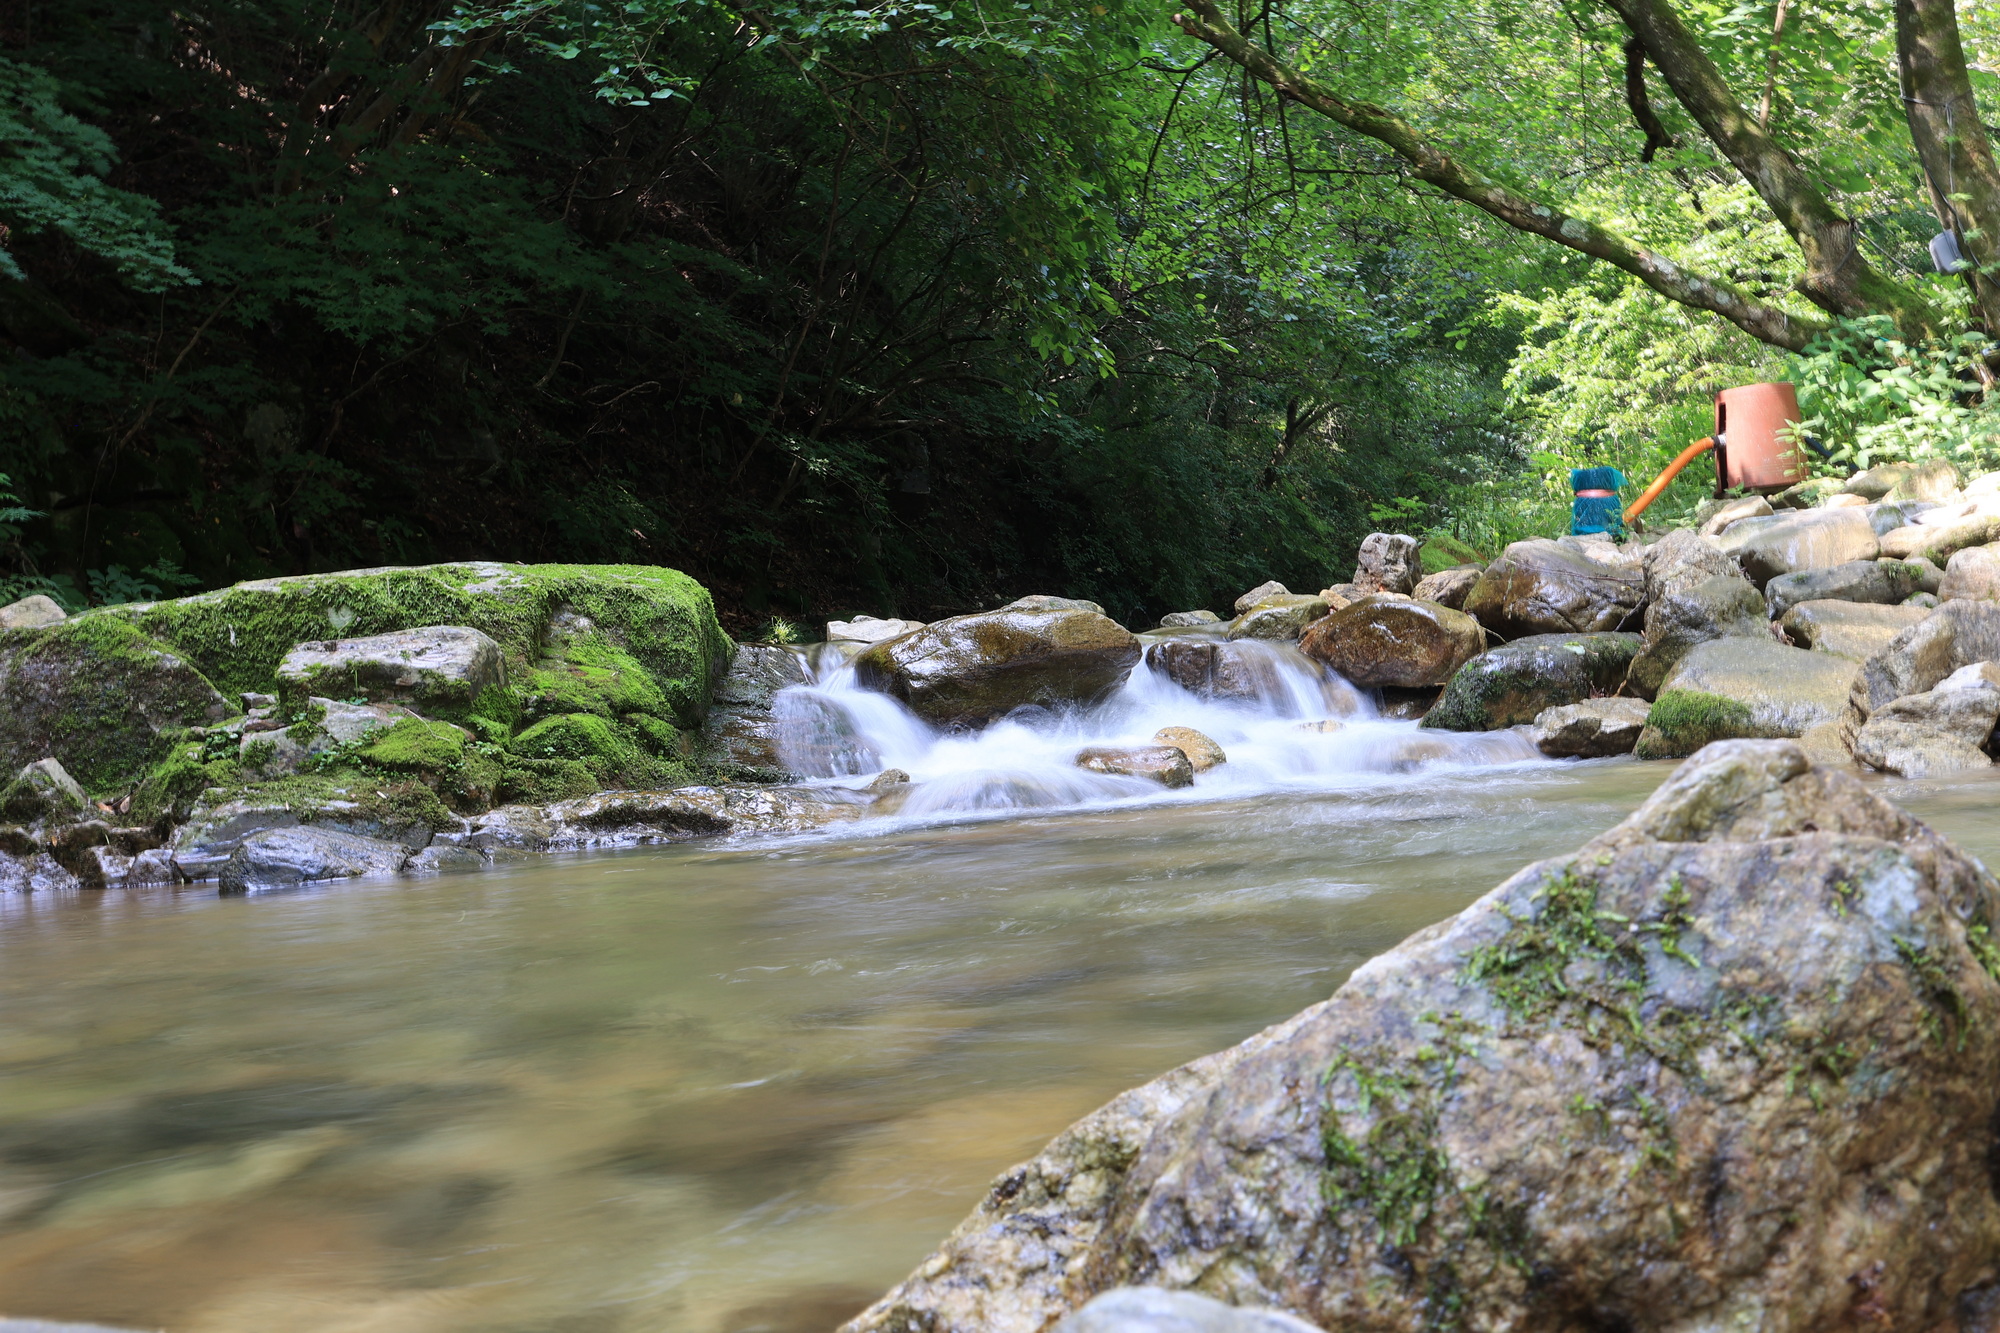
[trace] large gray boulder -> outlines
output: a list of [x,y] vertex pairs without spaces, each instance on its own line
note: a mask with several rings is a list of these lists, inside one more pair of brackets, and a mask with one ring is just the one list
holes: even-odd
[[1887,647],[1897,634],[1928,617],[1931,609],[1917,606],[1868,604],[1845,601],[1804,601],[1791,607],[1780,622],[1782,630],[1799,646],[1860,662]]
[[2000,716],[2000,664],[1983,661],[1954,672],[1930,691],[1898,698],[1876,709],[1856,733],[1854,757],[1875,768],[1914,778],[1990,767],[1993,762],[1986,751]]
[[2000,888],[1977,862],[1848,775],[1813,767],[1789,741],[1714,745],[1680,769],[1632,816],[1572,854],[1529,866],[1465,910],[1360,967],[1329,1001],[1115,1099],[997,1180],[969,1217],[905,1280],[844,1327],[847,1333],[1033,1333],[1116,1286],[1195,1289],[1233,1305],[1279,1308],[1323,1329],[1410,1333],[1445,1327],[1571,1332],[1861,1328],[1940,1330],[2000,1272],[2000,1207],[1989,1176],[2000,1056],[2000,1000],[1988,937],[2000,914]]
[[1299,650],[1358,686],[1408,688],[1437,686],[1446,683],[1460,667],[1483,649],[1485,641],[1479,624],[1469,615],[1437,604],[1383,595],[1368,595],[1310,624],[1301,640]]
[[282,699],[301,702],[309,696],[347,698],[359,696],[373,702],[403,703],[426,713],[461,713],[470,709],[487,689],[497,689],[505,684],[504,658],[499,644],[480,630],[463,626],[437,625],[356,638],[308,641],[297,645],[282,659],[276,673]]
[[1899,604],[1921,587],[1924,571],[1920,565],[1889,560],[1861,560],[1823,569],[1805,570],[1774,577],[1765,586],[1764,592],[1770,619],[1779,619],[1793,606],[1805,601],[1828,600],[1888,605]]
[[1360,545],[1357,557],[1358,562],[1351,582],[1364,593],[1388,592],[1411,594],[1421,573],[1419,562],[1420,539],[1408,535],[1376,532],[1367,536]]
[[1720,548],[1737,559],[1744,573],[1761,590],[1772,578],[1797,571],[1828,568],[1854,561],[1875,559],[1882,550],[1868,515],[1857,509],[1825,510],[1787,511],[1770,517],[1746,519],[1731,526],[1718,540]]
[[1511,543],[1469,593],[1463,609],[1506,640],[1544,633],[1589,633],[1621,630],[1635,617],[1645,593],[1642,570],[1608,543],[1578,543],[1566,545],[1545,538]]
[[1661,686],[1635,751],[1640,758],[1672,758],[1691,754],[1713,741],[1734,738],[1796,738],[1817,725],[1841,719],[1858,666],[1854,661],[1784,645],[1767,636],[1717,639],[1694,646],[1676,665]]
[[978,728],[1025,705],[1062,709],[1096,704],[1117,689],[1142,655],[1137,638],[1102,614],[1077,609],[1003,610],[940,620],[908,635],[874,646],[855,659],[858,683],[898,698],[920,717],[936,725],[956,729]]
[[1412,588],[1411,594],[1415,599],[1432,601],[1456,610],[1463,610],[1465,602],[1483,574],[1485,567],[1478,565],[1462,565],[1443,570],[1425,577]]
[[308,883],[392,875],[401,870],[412,854],[407,845],[324,829],[294,826],[262,829],[245,837],[220,871],[220,892],[227,895],[297,887]]
[[1546,710],[1615,692],[1624,681],[1628,667],[1643,642],[1638,635],[1625,633],[1530,636],[1483,652],[1460,667],[1422,721],[1424,728],[1460,731],[1484,731],[1531,723]]
[[1975,663],[2000,660],[2000,604],[1963,600],[1944,603],[1921,621],[1898,634],[1887,647],[1865,661],[1853,683],[1850,698],[1850,719],[1856,727],[1878,708],[1900,697],[1927,692],[1953,673]]
[[[703,729],[704,747],[709,761],[749,777],[784,780],[790,773],[779,750],[780,730],[774,711],[777,695],[786,688],[808,683],[803,656],[786,648],[766,645],[739,645],[728,670],[720,682]],[[892,635],[878,643],[901,636]]]
[[1644,645],[1631,664],[1629,679],[1633,692],[1644,698],[1653,698],[1673,668],[1697,645],[1725,638],[1771,639],[1764,600],[1753,585],[1733,570],[1693,582],[1678,580],[1665,584],[1659,595],[1648,603],[1644,620]]

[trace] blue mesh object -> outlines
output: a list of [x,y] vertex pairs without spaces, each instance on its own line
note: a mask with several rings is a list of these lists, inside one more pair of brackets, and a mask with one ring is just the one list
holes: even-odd
[[1573,502],[1571,532],[1576,535],[1599,533],[1623,534],[1622,507],[1617,495],[1625,480],[1618,469],[1610,467],[1572,468],[1571,481],[1573,491],[1597,490],[1612,492],[1607,496],[1576,496]]

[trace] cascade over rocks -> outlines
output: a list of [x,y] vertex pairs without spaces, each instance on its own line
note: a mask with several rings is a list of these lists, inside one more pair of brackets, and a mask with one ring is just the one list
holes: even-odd
[[2000,1264],[2000,1210],[1988,1172],[2000,1062],[2000,995],[1987,938],[2000,916],[2000,885],[1974,860],[1848,775],[1812,766],[1795,743],[1732,741],[1702,750],[1625,821],[1570,855],[1532,864],[1468,908],[1360,967],[1329,1001],[1112,1100],[1000,1178],[975,1210],[914,1273],[844,1327],[846,1333],[1032,1333],[1119,1285],[1199,1290],[1233,1305],[1280,1308],[1321,1328],[1419,1333],[1447,1316],[1464,1328],[1651,1333],[1736,1327],[1834,1330],[1852,1326],[1859,1299],[1880,1328],[1937,1330],[1988,1297]]
[[1422,722],[1424,728],[1460,731],[1483,731],[1535,722],[1547,710],[1617,691],[1643,641],[1634,633],[1530,636],[1483,652],[1458,669]]
[[1283,688],[1273,657],[1275,645],[1259,642],[1229,642],[1207,638],[1196,640],[1169,639],[1148,644],[1143,657],[1148,669],[1162,675],[1197,698],[1237,700],[1246,702],[1269,701],[1282,697]]
[[1489,566],[1467,597],[1463,609],[1489,629],[1507,639],[1546,633],[1589,633],[1620,630],[1638,609],[1643,597],[1643,576],[1633,561],[1607,542],[1565,544],[1547,539],[1534,539],[1510,544],[1500,558]]
[[1113,692],[1140,657],[1139,641],[1128,631],[1097,612],[1075,609],[1003,610],[941,620],[908,635],[872,647],[855,659],[858,680],[866,687],[892,695],[925,720],[945,727],[978,728],[1022,706],[1071,707],[1096,703]]
[[[728,670],[719,683],[703,733],[705,751],[712,761],[750,776],[782,780],[789,776],[785,759],[778,753],[776,727],[773,711],[775,696],[785,687],[806,684],[807,676],[801,655],[787,649],[768,645],[739,645]],[[902,636],[888,635],[881,642]]]
[[1358,686],[1410,688],[1444,685],[1461,666],[1485,647],[1479,623],[1466,614],[1433,603],[1373,594],[1315,621],[1306,631],[1299,649]]

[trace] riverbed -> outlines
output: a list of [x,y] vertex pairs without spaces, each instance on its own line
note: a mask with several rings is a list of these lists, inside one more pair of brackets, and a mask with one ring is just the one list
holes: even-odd
[[[1358,963],[1463,906],[1529,860],[1569,850],[1634,807],[1673,766],[1608,761],[1358,778],[1351,785],[720,845],[701,844],[561,858],[444,879],[351,884],[248,899],[218,899],[212,888],[60,897],[13,895],[0,908],[0,1313],[202,1333],[823,1333],[902,1275],[969,1209],[993,1176],[1115,1093],[1326,997]],[[1999,778],[1884,784],[1883,790],[1984,858],[2000,853]]]

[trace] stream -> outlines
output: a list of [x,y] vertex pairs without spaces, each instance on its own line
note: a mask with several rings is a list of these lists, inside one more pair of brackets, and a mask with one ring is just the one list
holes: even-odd
[[[903,767],[916,780],[896,815],[809,837],[552,857],[477,874],[222,900],[212,889],[0,898],[0,1313],[207,1333],[824,1333],[904,1274],[964,1215],[994,1175],[1113,1094],[1323,999],[1364,959],[1453,912],[1532,859],[1568,850],[1622,817],[1673,769],[1670,764],[1539,762],[1510,733],[1449,739],[1376,717],[1366,697],[1279,656],[1272,693],[1249,703],[1203,703],[1140,673],[1087,718],[1016,718],[972,737],[938,737],[881,696],[857,697],[837,664],[784,703],[817,753]],[[1142,739],[1167,722],[1200,727],[1231,759],[1179,793],[1067,767],[1079,739]],[[1882,788],[1981,856],[2000,851],[1993,776]],[[1299,722],[1332,717],[1339,731],[1301,731]]]

